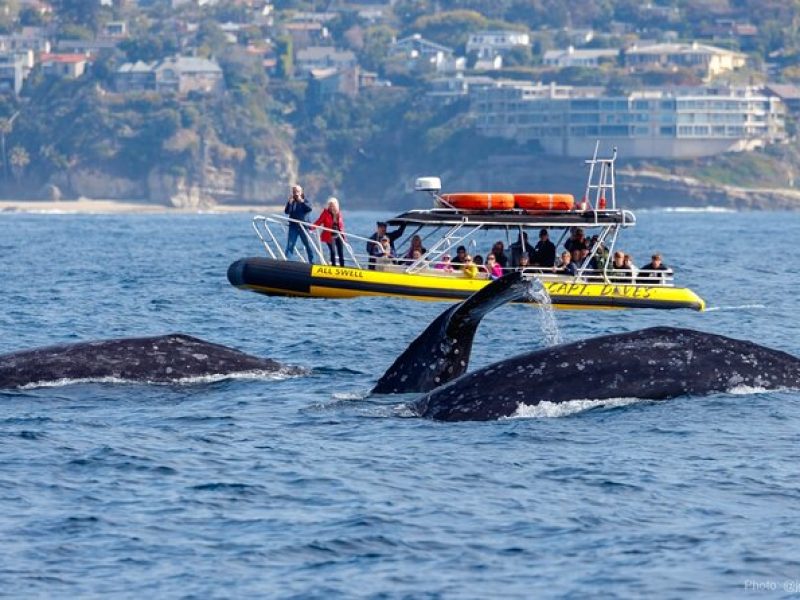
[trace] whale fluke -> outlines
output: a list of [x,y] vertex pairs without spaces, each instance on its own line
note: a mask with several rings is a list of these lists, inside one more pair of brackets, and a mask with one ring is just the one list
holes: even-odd
[[522,299],[528,292],[529,284],[519,272],[512,272],[492,282],[462,302],[447,309],[424,330],[394,362],[377,383],[371,393],[380,394],[426,392],[458,377],[467,371],[475,333],[483,317],[493,310],[509,302]]
[[446,421],[491,420],[514,415],[522,405],[531,406],[544,402],[559,403],[575,400],[603,400],[615,398],[634,398],[659,400],[688,395],[697,395],[728,391],[742,386],[759,389],[800,388],[800,358],[750,342],[693,330],[668,327],[655,327],[642,330],[598,337],[530,352],[482,368],[435,389],[415,402],[412,409],[422,417]]
[[163,383],[197,377],[216,375],[231,375],[250,372],[282,373],[288,375],[304,373],[302,368],[285,366],[273,360],[256,357],[228,347],[183,334],[172,334],[164,336],[117,339],[58,345],[0,355],[0,388],[13,388],[63,380],[83,380],[110,379]]

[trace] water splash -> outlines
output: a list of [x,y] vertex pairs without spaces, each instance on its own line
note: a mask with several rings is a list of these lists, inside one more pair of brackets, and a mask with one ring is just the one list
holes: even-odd
[[16,388],[23,391],[41,388],[57,388],[67,386],[85,384],[151,385],[162,386],[211,384],[225,381],[236,380],[280,381],[309,373],[306,369],[291,369],[279,369],[275,371],[255,370],[228,373],[210,374],[178,378],[168,381],[141,380],[110,376],[100,377],[72,378],[62,378],[54,380],[45,380],[29,383]]
[[536,303],[538,309],[541,328],[545,346],[554,346],[562,343],[563,339],[558,325],[550,296],[545,285],[536,277],[531,275],[527,277],[528,283],[526,294],[526,298],[531,301]]
[[563,402],[543,401],[534,405],[519,404],[516,411],[506,419],[560,418],[595,409],[607,410],[626,406],[643,401],[637,398],[621,398],[597,400],[580,399]]
[[763,304],[743,304],[741,305],[722,306],[716,307],[706,307],[705,312],[725,311],[745,310],[754,309],[763,309],[767,306]]

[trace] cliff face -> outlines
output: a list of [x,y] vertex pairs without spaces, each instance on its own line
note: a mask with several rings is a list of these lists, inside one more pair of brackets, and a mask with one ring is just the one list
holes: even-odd
[[[54,184],[65,197],[83,197],[97,199],[134,200],[187,209],[206,208],[219,204],[271,204],[282,201],[291,185],[298,181],[306,183],[314,198],[314,182],[325,179],[315,173],[299,174],[298,160],[288,147],[261,158],[256,167],[206,167],[202,182],[154,169],[144,177],[136,180],[112,175],[101,170],[75,168],[58,174],[43,190],[51,189]],[[346,183],[341,193],[348,208],[388,209],[393,210],[430,204],[427,196],[413,192],[413,183],[416,176],[439,175],[446,191],[567,192],[580,199],[584,192],[588,167],[581,161],[557,159],[540,156],[496,156],[475,163],[469,168],[453,167],[439,173],[424,171],[395,172],[391,178],[379,173],[370,176],[373,191],[365,196],[360,177]],[[620,164],[617,173],[617,199],[621,206],[634,208],[685,207],[721,207],[735,209],[776,210],[800,210],[800,190],[776,188],[752,188],[710,184],[691,177],[674,175]]]
[[206,208],[219,204],[258,204],[273,203],[284,198],[289,188],[298,179],[298,159],[288,148],[278,148],[273,153],[257,158],[256,168],[206,165],[201,178],[176,175],[160,168],[153,168],[139,179],[118,176],[98,168],[74,168],[56,173],[41,189],[38,195],[45,199],[51,199],[54,189],[59,197],[143,201],[161,205],[187,209]]
[[[491,158],[480,162],[465,170],[452,169],[438,174],[425,172],[405,175],[404,181],[388,182],[385,201],[396,207],[428,205],[427,196],[412,193],[414,177],[426,175],[440,175],[445,191],[490,191],[571,193],[578,199],[583,196],[588,172],[582,161],[571,159],[563,160],[540,156],[507,156]],[[634,208],[691,207],[697,208],[710,206],[736,209],[779,210],[800,210],[800,190],[775,188],[751,188],[709,184],[694,178],[669,175],[618,164],[617,177],[617,200],[620,206]]]
[[84,197],[94,199],[126,200],[135,199],[144,199],[149,197],[147,183],[143,179],[139,181],[113,175],[98,169],[86,168],[73,168],[56,174],[49,183],[57,187],[66,197]]

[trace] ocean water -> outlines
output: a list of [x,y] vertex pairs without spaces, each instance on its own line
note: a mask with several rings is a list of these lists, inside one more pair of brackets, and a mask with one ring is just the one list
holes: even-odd
[[[791,596],[800,589],[800,393],[751,390],[655,403],[625,399],[604,406],[583,402],[525,410],[518,418],[486,423],[436,423],[409,416],[401,398],[370,399],[365,394],[396,356],[447,305],[376,298],[343,301],[271,298],[232,289],[224,276],[230,261],[261,252],[247,215],[135,216],[1,214],[0,219],[0,353],[60,342],[182,332],[311,369],[309,376],[258,380],[227,379],[180,385],[81,383],[0,393],[0,595],[10,597],[155,598],[495,598],[584,597]],[[706,298],[710,311],[558,312],[555,318],[564,341],[657,325],[685,326],[748,339],[800,355],[798,268],[792,251],[800,234],[800,214],[652,211],[639,214],[639,226],[624,233],[624,246],[644,265],[651,250],[660,249],[680,280]],[[477,335],[472,368],[542,345],[550,338],[535,307],[514,305],[487,316]],[[346,214],[348,229],[369,234],[377,214]]]

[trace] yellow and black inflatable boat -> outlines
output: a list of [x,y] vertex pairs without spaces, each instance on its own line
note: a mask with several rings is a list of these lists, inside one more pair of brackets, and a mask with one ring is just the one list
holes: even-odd
[[[329,298],[351,298],[361,296],[389,296],[420,300],[454,301],[464,299],[488,283],[489,279],[470,279],[460,273],[450,274],[395,272],[311,264],[261,257],[251,257],[238,260],[229,267],[227,276],[234,287],[268,295]],[[633,308],[685,309],[704,310],[705,302],[690,289],[666,286],[602,282],[583,282],[574,278],[554,276],[540,278],[550,294],[554,307],[564,309],[610,309]]]

